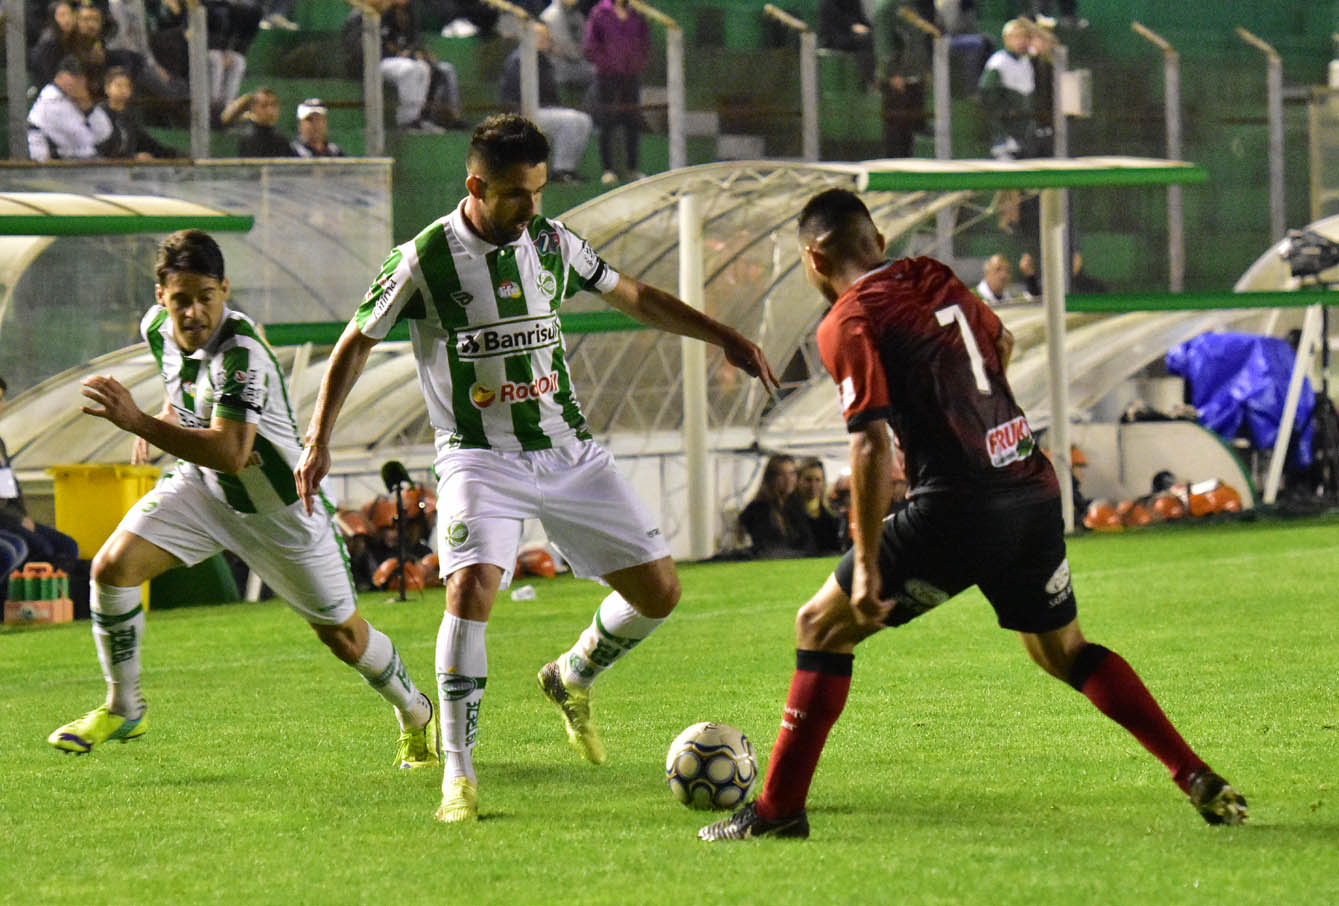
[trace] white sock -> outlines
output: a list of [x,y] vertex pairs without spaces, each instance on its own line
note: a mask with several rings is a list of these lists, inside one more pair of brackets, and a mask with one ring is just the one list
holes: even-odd
[[664,622],[664,618],[653,618],[642,615],[617,592],[611,592],[601,603],[590,626],[583,632],[574,646],[559,659],[565,684],[590,687],[598,675],[611,666]]
[[430,701],[412,682],[391,639],[369,624],[367,644],[363,654],[354,667],[374,690],[394,706],[401,729],[423,726],[431,717]]
[[113,713],[130,718],[140,717],[146,707],[139,686],[141,644],[146,624],[146,618],[140,602],[140,588],[113,586],[91,581],[91,612],[93,637],[107,688],[106,706]]
[[466,620],[445,612],[439,629],[436,651],[436,672],[442,736],[443,790],[456,778],[464,777],[476,781],[471,755],[477,738],[479,709],[487,679],[487,659],[485,643],[486,622]]

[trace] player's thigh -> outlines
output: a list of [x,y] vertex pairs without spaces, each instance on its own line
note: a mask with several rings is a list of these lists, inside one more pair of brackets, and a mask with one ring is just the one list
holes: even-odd
[[587,442],[548,452],[536,459],[542,466],[543,505],[539,517],[551,542],[558,548],[577,576],[592,578],[670,557],[668,544],[648,508],[617,469],[612,457],[597,443]]
[[539,516],[537,482],[521,454],[481,450],[458,450],[439,458],[435,465],[439,478],[436,535],[441,577],[445,580],[461,568],[477,564],[492,564],[503,571],[500,587],[505,589],[511,582],[525,519]]
[[187,473],[178,471],[170,474],[131,507],[95,558],[93,568],[95,580],[128,587],[139,584],[178,564],[195,565],[221,551],[220,519],[225,505],[212,496],[204,486]]
[[1030,634],[1051,633],[1075,622],[1077,612],[1064,538],[1063,520],[1058,499],[1017,506],[996,519],[994,535],[1001,540],[994,570],[979,581],[980,588],[995,610],[1000,627]]
[[356,595],[346,550],[329,512],[319,505],[312,514],[307,514],[301,500],[283,509],[269,514],[239,514],[229,527],[230,549],[264,580],[287,605],[313,626],[337,626],[349,620],[356,613]]
[[[888,626],[899,626],[927,612],[976,582],[969,542],[962,533],[970,530],[970,520],[960,508],[936,499],[923,497],[915,499],[882,522],[878,556],[882,597],[897,601],[885,622]],[[834,577],[844,593],[849,596],[854,568],[854,551],[848,551],[834,571]]]

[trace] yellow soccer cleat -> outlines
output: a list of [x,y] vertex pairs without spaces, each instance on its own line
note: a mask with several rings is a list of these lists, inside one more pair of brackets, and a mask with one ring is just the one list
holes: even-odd
[[443,796],[442,801],[434,815],[435,820],[445,823],[457,823],[478,820],[478,792],[477,783],[465,777],[459,777],[451,781]]
[[80,755],[88,753],[94,745],[118,739],[124,742],[140,737],[148,730],[144,711],[139,717],[131,719],[110,712],[106,706],[100,706],[76,720],[66,724],[51,733],[47,740],[50,745],[65,752]]
[[550,662],[541,669],[537,678],[540,689],[553,705],[558,708],[563,717],[569,741],[586,760],[597,765],[604,763],[606,756],[605,747],[592,721],[590,707],[590,690],[565,684],[562,679],[561,669],[556,662]]
[[411,770],[438,764],[440,760],[441,742],[440,727],[436,708],[429,702],[431,710],[430,718],[423,727],[402,730],[398,741],[395,762],[400,770]]

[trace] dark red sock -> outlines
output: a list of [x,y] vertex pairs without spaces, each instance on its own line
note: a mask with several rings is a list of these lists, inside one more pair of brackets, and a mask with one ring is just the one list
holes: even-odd
[[1104,714],[1122,726],[1167,767],[1176,783],[1183,791],[1187,790],[1191,775],[1207,766],[1185,742],[1136,673],[1123,658],[1100,645],[1089,644],[1079,654],[1070,672],[1069,682],[1084,695]]
[[853,655],[806,650],[797,650],[797,666],[791,682],[780,729],[770,756],[767,775],[763,790],[755,805],[760,816],[768,820],[791,815],[804,808],[808,790],[829,731],[842,712],[850,688]]

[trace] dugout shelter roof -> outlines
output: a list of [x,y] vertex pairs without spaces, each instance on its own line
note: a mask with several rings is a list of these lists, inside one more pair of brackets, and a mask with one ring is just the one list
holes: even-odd
[[[845,436],[829,379],[818,360],[811,336],[827,305],[805,280],[795,235],[795,220],[808,197],[834,185],[860,192],[896,255],[930,254],[935,246],[936,213],[952,209],[959,224],[991,215],[989,190],[1021,187],[1088,188],[1199,183],[1207,178],[1203,168],[1175,161],[1107,157],[1054,161],[874,161],[856,164],[767,161],[713,163],[665,173],[617,188],[558,217],[579,232],[620,272],[673,291],[679,286],[679,199],[695,195],[703,219],[706,312],[758,341],[787,386],[778,404],[756,383],[728,365],[713,346],[707,352],[709,444],[718,449],[790,448],[842,442]],[[668,452],[679,448],[683,407],[679,337],[643,329],[610,311],[599,298],[582,294],[564,304],[563,317],[574,380],[591,428],[621,453]],[[50,379],[15,401],[0,427],[19,468],[30,471],[60,462],[124,462],[130,440],[102,421],[78,414],[79,380],[91,373],[117,373],[145,409],[156,410],[162,398],[151,356],[141,347],[130,347]],[[407,341],[391,339],[376,347],[345,406],[334,439],[336,468],[373,469],[392,454],[410,461],[431,460],[431,433]],[[1067,314],[1072,408],[1081,411],[1175,343],[1207,330],[1237,325],[1258,312],[1198,311],[1187,313]],[[1010,375],[1020,402],[1038,428],[1048,423],[1045,319],[1039,304],[1005,307],[999,312],[1018,340]],[[310,413],[332,340],[342,325],[275,325],[272,337],[291,378],[301,431]],[[234,297],[233,304],[246,311],[246,299]]]

